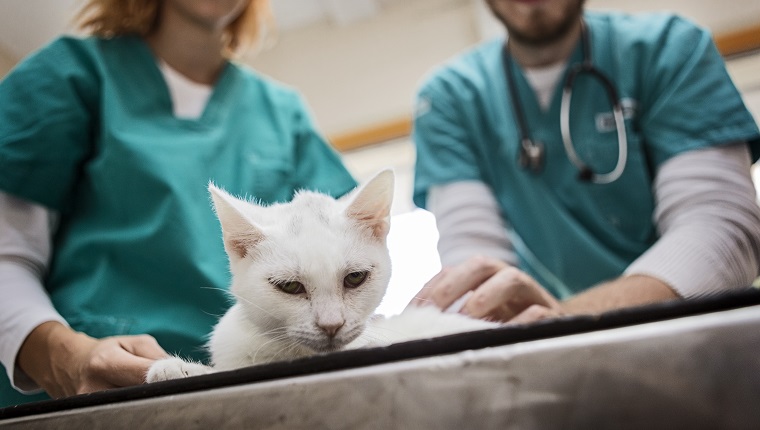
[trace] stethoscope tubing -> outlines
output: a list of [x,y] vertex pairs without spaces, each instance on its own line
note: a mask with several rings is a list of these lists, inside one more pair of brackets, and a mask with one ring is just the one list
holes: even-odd
[[[592,182],[598,184],[607,184],[615,181],[623,174],[627,160],[628,145],[623,110],[614,84],[598,69],[593,65],[589,38],[585,23],[581,20],[581,33],[584,58],[583,62],[572,67],[568,73],[563,84],[560,112],[560,122],[561,136],[564,149],[569,160],[579,171],[579,179],[586,182]],[[576,77],[584,73],[590,75],[599,81],[604,88],[611,103],[618,143],[618,159],[614,168],[606,173],[596,173],[582,160],[576,151],[572,139],[570,127],[570,108],[572,100],[572,90]],[[509,52],[505,45],[504,54],[504,66],[509,91],[515,117],[520,133],[519,165],[538,174],[542,169],[545,156],[545,148],[543,144],[532,139],[528,134],[527,123],[519,103],[511,68]]]
[[[579,179],[586,181],[590,181],[597,184],[608,184],[618,179],[624,171],[627,160],[628,144],[623,111],[614,86],[607,77],[591,64],[590,59],[575,67],[569,72],[563,86],[560,110],[560,126],[563,145],[569,159],[579,170]],[[618,159],[614,168],[609,173],[594,173],[578,155],[574,148],[570,128],[570,109],[572,98],[572,88],[576,77],[583,73],[591,74],[603,84],[611,103],[618,141]]]

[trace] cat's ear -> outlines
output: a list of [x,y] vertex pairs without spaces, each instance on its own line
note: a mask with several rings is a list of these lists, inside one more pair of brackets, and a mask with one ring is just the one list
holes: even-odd
[[211,195],[215,211],[222,227],[224,246],[227,253],[230,258],[235,260],[243,258],[252,248],[264,238],[263,232],[251,221],[244,214],[239,207],[242,205],[249,205],[250,203],[237,199],[221,189],[210,183],[208,188]]
[[369,228],[375,238],[384,241],[390,229],[390,215],[394,189],[394,172],[389,169],[380,172],[361,187],[345,197],[350,201],[346,211],[346,216],[355,220]]

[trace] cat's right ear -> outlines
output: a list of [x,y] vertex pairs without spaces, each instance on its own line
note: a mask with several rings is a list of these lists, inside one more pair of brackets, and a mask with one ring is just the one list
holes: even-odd
[[264,238],[263,232],[240,211],[239,206],[247,203],[236,198],[221,189],[210,183],[208,188],[211,195],[215,211],[222,227],[224,246],[228,255],[231,260],[236,260],[241,259],[247,255],[252,248]]

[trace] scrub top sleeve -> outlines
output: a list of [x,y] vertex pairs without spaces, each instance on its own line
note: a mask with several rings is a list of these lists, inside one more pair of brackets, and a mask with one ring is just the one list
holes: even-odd
[[0,188],[13,195],[36,202],[58,211],[64,211],[76,181],[79,167],[90,151],[92,115],[90,106],[94,104],[97,90],[96,81],[88,70],[83,52],[70,40],[59,39],[36,53],[16,67],[0,84],[0,173]]
[[468,103],[464,100],[458,100],[454,94],[462,90],[463,86],[456,83],[446,83],[439,77],[422,88],[418,95],[416,106],[412,137],[416,150],[414,190],[413,200],[418,207],[425,208],[429,188],[436,185],[442,185],[453,182],[473,180],[482,181],[477,162],[471,142],[473,138],[472,134],[465,125],[465,116],[458,107]]
[[756,154],[760,144],[757,126],[727,72],[722,58],[716,48],[709,33],[682,19],[673,18],[666,27],[666,31],[652,44],[654,48],[642,71],[642,84],[645,92],[641,122],[641,128],[651,149],[653,160],[658,167],[672,156],[684,151],[740,141],[748,141]]
[[295,167],[294,171],[296,188],[318,191],[335,197],[339,197],[349,192],[356,186],[356,182],[344,165],[339,155],[327,142],[316,129],[308,110],[301,98],[297,96],[294,122],[295,126]]

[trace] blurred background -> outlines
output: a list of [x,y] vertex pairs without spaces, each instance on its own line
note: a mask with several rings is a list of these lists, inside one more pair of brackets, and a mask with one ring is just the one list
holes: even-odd
[[[426,212],[414,209],[411,196],[414,149],[409,137],[413,101],[416,88],[431,68],[484,39],[494,37],[504,32],[486,8],[484,0],[271,0],[278,27],[271,46],[246,56],[241,60],[261,72],[299,89],[305,97],[320,128],[338,150],[357,179],[363,180],[387,166],[395,170],[397,178],[390,245],[394,266],[394,274],[388,296],[379,311],[388,314],[397,312],[440,267],[435,249],[437,234],[432,216]],[[618,10],[631,12],[664,10],[675,11],[710,29],[727,62],[728,70],[756,119],[760,121],[760,0],[735,0],[727,3],[713,0],[588,0],[587,9]],[[75,32],[69,23],[81,2],[77,0],[1,0],[0,5],[0,78],[20,60],[60,34]],[[757,165],[754,170],[756,183],[760,184]]]

